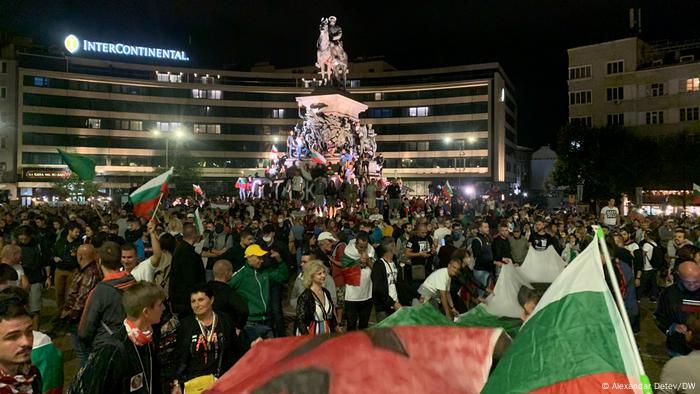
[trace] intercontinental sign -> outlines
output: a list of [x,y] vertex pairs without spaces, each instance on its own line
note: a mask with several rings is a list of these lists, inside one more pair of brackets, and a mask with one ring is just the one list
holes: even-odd
[[184,61],[190,60],[185,51],[169,49],[146,47],[121,43],[110,43],[86,40],[86,39],[81,40],[72,34],[65,38],[64,43],[66,49],[72,54],[82,51],[85,52],[114,55],[162,59]]

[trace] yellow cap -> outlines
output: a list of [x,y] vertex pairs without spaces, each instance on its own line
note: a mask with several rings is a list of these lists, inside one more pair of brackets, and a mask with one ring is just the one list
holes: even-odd
[[266,255],[268,252],[262,249],[259,245],[255,244],[252,244],[246,248],[245,253],[245,257],[256,256],[260,257]]

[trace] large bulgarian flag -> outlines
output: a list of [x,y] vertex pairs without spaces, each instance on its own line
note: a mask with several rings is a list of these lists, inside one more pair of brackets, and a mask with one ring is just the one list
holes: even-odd
[[[580,394],[607,392],[642,392],[642,381],[648,382],[641,365],[634,341],[627,333],[624,322],[605,280],[601,255],[598,242],[593,242],[567,266],[545,293],[531,316],[527,320],[490,377],[482,393],[555,393]],[[652,392],[648,384],[645,392]]]
[[162,194],[167,192],[168,182],[171,178],[173,174],[173,167],[170,170],[150,180],[130,194],[130,199],[133,205],[133,212],[136,216],[151,220]]
[[693,194],[692,192],[693,198],[693,204],[698,205],[700,205],[700,185],[693,183]]
[[323,165],[327,165],[328,163],[327,159],[320,153],[317,151],[312,149],[310,155],[311,161],[314,163]]

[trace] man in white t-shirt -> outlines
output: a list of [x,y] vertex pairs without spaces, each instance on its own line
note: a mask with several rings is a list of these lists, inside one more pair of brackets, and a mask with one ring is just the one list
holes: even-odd
[[434,230],[433,239],[438,245],[437,249],[439,253],[439,251],[441,244],[445,236],[452,233],[451,226],[451,222],[442,217],[438,218],[438,219],[438,228]]
[[[345,309],[347,320],[347,331],[360,330],[367,328],[373,304],[372,295],[372,288],[371,269],[374,263],[375,256],[375,252],[373,248],[369,243],[369,237],[366,232],[360,231],[356,237],[348,243],[344,251],[343,265],[350,267],[359,265],[360,269],[360,281],[359,286],[350,285],[346,283],[345,290]],[[347,261],[352,261],[352,264],[346,264]]]
[[450,292],[450,288],[451,278],[457,275],[461,267],[462,261],[459,259],[452,259],[446,268],[441,268],[430,274],[420,286],[418,290],[422,297],[422,303],[429,302],[436,306],[438,303],[441,305],[446,316],[451,320],[460,313],[454,307]]
[[618,208],[615,205],[615,199],[610,199],[607,206],[602,208],[600,214],[600,222],[607,226],[619,226],[620,222],[620,216]]
[[136,255],[136,251],[132,244],[127,243],[121,246],[121,260],[125,270],[133,276],[136,281],[142,281],[153,282],[155,270],[160,265],[161,251],[159,239],[155,229],[155,223],[151,221],[147,224],[147,229],[151,239],[151,244],[153,253],[150,257],[139,263]]

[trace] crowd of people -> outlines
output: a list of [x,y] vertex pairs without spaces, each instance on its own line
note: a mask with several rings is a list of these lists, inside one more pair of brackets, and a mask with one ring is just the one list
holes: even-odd
[[[302,180],[302,191],[291,182],[291,198],[276,198],[272,192],[232,199],[226,208],[200,200],[196,216],[193,205],[172,205],[167,197],[153,219],[131,217],[128,208],[85,206],[37,207],[2,206],[0,218],[0,306],[0,392],[46,392],[63,371],[59,352],[37,352],[40,323],[49,321],[50,335],[69,335],[81,369],[65,387],[72,393],[122,392],[167,393],[193,392],[209,386],[260,340],[291,335],[317,335],[364,329],[404,307],[430,303],[451,319],[473,308],[491,294],[502,265],[523,263],[531,247],[538,251],[553,247],[568,264],[594,239],[594,225],[602,225],[617,274],[608,284],[620,287],[634,330],[639,330],[639,299],[646,297],[656,304],[655,322],[666,337],[667,354],[674,358],[664,370],[661,379],[698,378],[698,369],[688,368],[698,357],[698,320],[694,313],[700,304],[700,233],[696,217],[623,217],[613,201],[598,214],[546,210],[509,201],[473,200],[441,193],[422,197],[408,197],[398,178],[387,185],[370,178],[359,188],[348,182],[344,193],[328,192],[336,181],[324,171]],[[526,292],[521,299],[524,320],[534,309],[540,294]],[[55,297],[57,312],[47,316],[46,295]],[[316,182],[326,182],[323,193],[316,193]],[[203,232],[196,230],[201,216]]]

